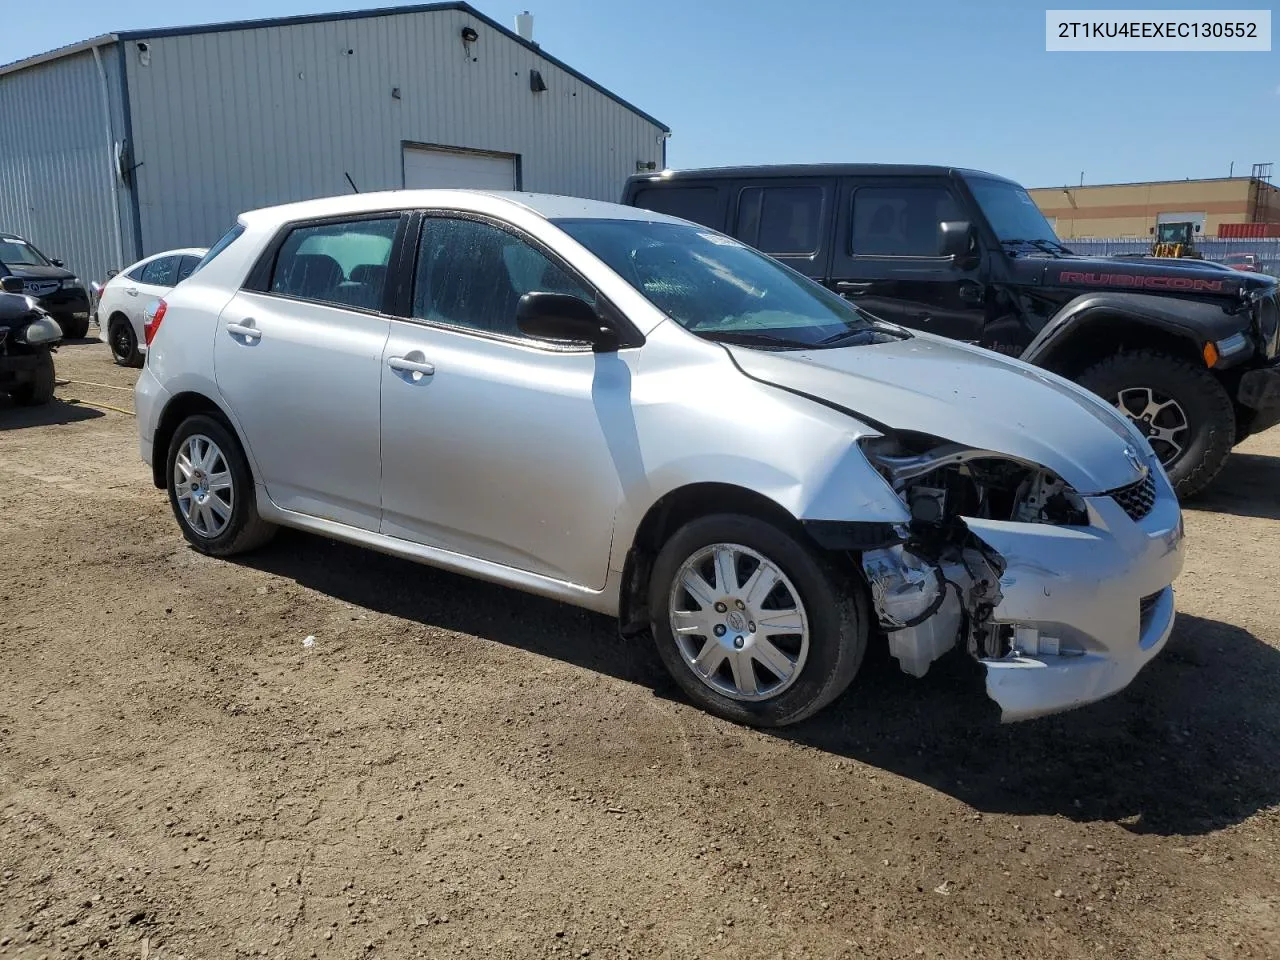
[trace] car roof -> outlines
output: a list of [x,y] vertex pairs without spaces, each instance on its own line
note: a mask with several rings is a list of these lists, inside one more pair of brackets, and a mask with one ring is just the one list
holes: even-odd
[[881,176],[946,176],[953,175],[974,176],[999,180],[1008,179],[991,173],[953,166],[870,163],[825,163],[817,164],[756,165],[695,168],[633,175],[629,181],[660,181],[690,179],[730,179],[786,177]]
[[412,209],[445,209],[497,213],[505,206],[528,210],[548,220],[569,219],[610,219],[656,221],[684,223],[677,218],[621,204],[550,194],[462,189],[416,189],[342,195],[247,211],[241,217],[247,222],[257,221],[283,223],[298,220]]

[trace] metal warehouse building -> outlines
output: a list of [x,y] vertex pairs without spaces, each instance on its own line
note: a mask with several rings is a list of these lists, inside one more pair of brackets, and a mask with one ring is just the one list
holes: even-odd
[[[0,67],[0,117],[8,117],[0,144],[0,230],[19,233],[90,280],[159,250],[212,243],[245,209],[350,191],[437,186],[519,189],[617,200],[627,175],[664,166],[667,127],[532,43],[531,18],[520,17],[522,37],[463,3],[435,3],[378,10],[106,35]],[[17,121],[43,112],[46,122]]]

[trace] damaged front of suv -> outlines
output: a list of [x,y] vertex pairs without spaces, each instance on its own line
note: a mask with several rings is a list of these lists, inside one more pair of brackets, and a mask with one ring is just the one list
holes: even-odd
[[[872,349],[777,355],[734,350],[746,373],[836,406],[869,427],[857,444],[900,507],[900,523],[881,524],[852,552],[870,588],[874,610],[900,668],[917,678],[958,643],[985,667],[987,691],[1008,722],[1059,712],[1104,698],[1122,690],[1165,644],[1174,623],[1173,581],[1181,569],[1183,525],[1175,494],[1151,447],[1116,412],[1079,388],[1043,371],[981,351],[919,335]],[[814,522],[809,529],[827,548],[850,549],[851,541],[829,525]],[[956,349],[968,349],[972,356],[957,364]]]

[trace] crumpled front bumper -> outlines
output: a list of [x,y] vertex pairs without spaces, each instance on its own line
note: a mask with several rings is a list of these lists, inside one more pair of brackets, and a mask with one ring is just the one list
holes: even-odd
[[969,530],[1002,556],[1007,565],[999,584],[1002,597],[992,616],[993,622],[1022,628],[1022,636],[1047,638],[1032,652],[1017,649],[1000,659],[985,658],[987,693],[1001,707],[1003,721],[1021,720],[1063,711],[1108,697],[1124,688],[1162,648],[1171,632],[1175,617],[1172,584],[1183,564],[1183,525],[1178,502],[1162,470],[1153,461],[1157,492],[1151,511],[1136,523],[1111,496],[1086,497],[1092,525],[1086,528],[965,519]]

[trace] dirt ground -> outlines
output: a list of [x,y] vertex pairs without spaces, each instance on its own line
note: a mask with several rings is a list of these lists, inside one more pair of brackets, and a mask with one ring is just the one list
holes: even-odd
[[1241,446],[1212,494],[1186,511],[1190,558],[1178,585],[1179,625],[1166,651],[1119,697],[1067,715],[1003,727],[981,688],[981,669],[956,653],[917,682],[874,655],[847,696],[813,720],[778,735],[732,726],[682,703],[647,643],[620,641],[605,618],[302,534],[285,534],[259,554],[228,563],[186,549],[163,495],[138,459],[134,418],[74,400],[131,408],[134,372],[113,367],[101,342],[69,344],[58,353],[59,403],[36,411],[0,406],[0,957],[717,957],[1280,958],[1280,428]]

